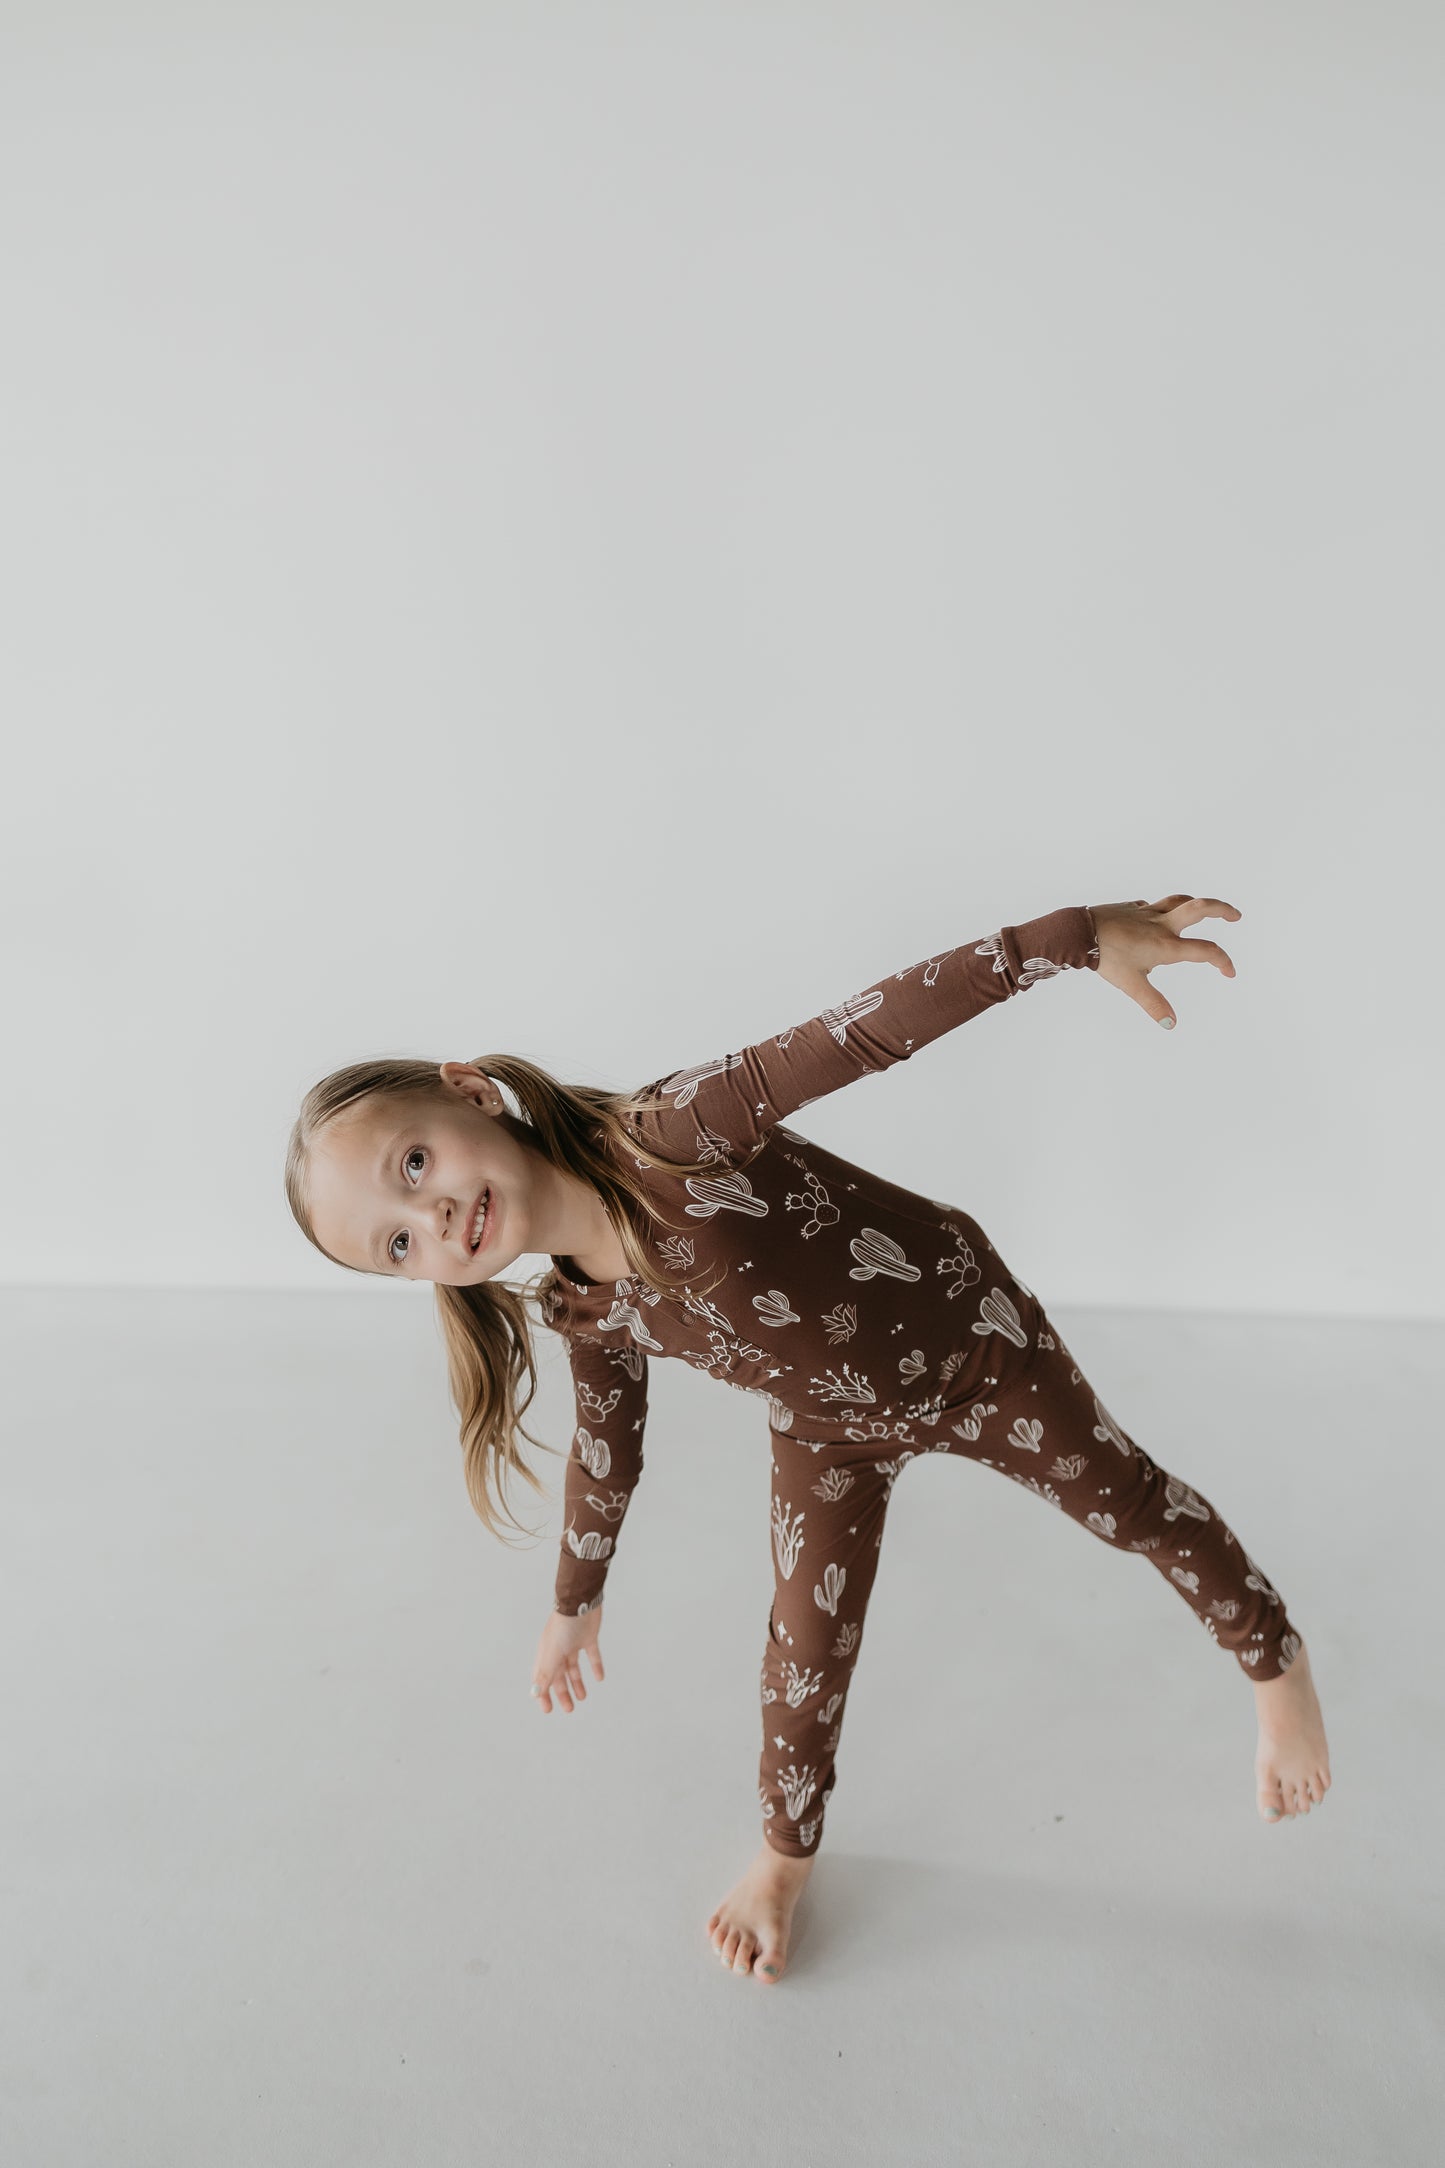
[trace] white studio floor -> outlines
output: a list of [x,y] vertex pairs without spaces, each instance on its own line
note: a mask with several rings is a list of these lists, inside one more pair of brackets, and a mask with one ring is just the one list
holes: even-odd
[[[790,1974],[774,1989],[722,1971],[703,1925],[757,1847],[758,1681],[771,1587],[766,1406],[671,1361],[653,1364],[647,1466],[612,1566],[602,1643],[608,1676],[576,1714],[543,1716],[527,1693],[559,1532],[562,1461],[535,1455],[551,1497],[515,1494],[536,1546],[504,1551],[469,1509],[430,1298],[31,1290],[0,1293],[6,1383],[0,2155],[29,2168],[472,2168],[479,2162],[665,2168],[720,2162],[1281,2168],[1438,2162],[1445,2041],[1440,1403],[1445,1327],[1071,1311],[1039,1291],[1096,1391],[1148,1452],[1211,1499],[1283,1594],[1308,1645],[1329,1731],[1334,1789],[1310,1817],[1268,1828],[1255,1813],[1250,1683],[1144,1560],[1115,1554],[1021,1486],[943,1455],[907,1467],[895,1491],[818,1866],[799,1910]],[[573,1419],[560,1343],[542,1333],[543,1382],[527,1425],[565,1450]]]

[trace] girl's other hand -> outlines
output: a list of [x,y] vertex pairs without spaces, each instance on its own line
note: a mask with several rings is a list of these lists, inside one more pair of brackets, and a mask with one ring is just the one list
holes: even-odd
[[1157,965],[1192,961],[1214,964],[1228,979],[1237,976],[1232,960],[1221,946],[1207,939],[1181,939],[1181,930],[1211,916],[1237,921],[1243,914],[1235,907],[1221,900],[1172,894],[1151,905],[1138,901],[1090,907],[1099,939],[1098,974],[1123,991],[1161,1025],[1172,1029],[1177,1020],[1168,1000],[1151,985],[1146,974]]
[[588,1698],[582,1680],[581,1653],[585,1648],[596,1682],[606,1677],[598,1644],[602,1607],[600,1599],[587,1613],[573,1617],[553,1611],[543,1631],[534,1661],[532,1690],[542,1711],[551,1713],[554,1696],[563,1709],[571,1714],[575,1702]]

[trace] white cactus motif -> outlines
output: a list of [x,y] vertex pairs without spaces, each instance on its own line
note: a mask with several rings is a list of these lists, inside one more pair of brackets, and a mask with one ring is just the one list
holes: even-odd
[[700,1129],[695,1128],[696,1155],[699,1161],[729,1160],[733,1154],[734,1147],[729,1140],[703,1122]]
[[1022,1450],[1037,1453],[1041,1451],[1040,1441],[1043,1434],[1042,1420],[1019,1417],[1004,1441]]
[[1117,1533],[1117,1520],[1113,1514],[1102,1514],[1096,1511],[1087,1515],[1087,1525],[1098,1534],[1112,1540]]
[[976,1442],[981,1433],[982,1422],[985,1417],[998,1412],[996,1404],[980,1402],[975,1402],[970,1412],[961,1423],[951,1426],[955,1434],[969,1442]]
[[675,1107],[681,1108],[692,1102],[701,1083],[713,1077],[726,1074],[740,1065],[743,1059],[742,1051],[737,1051],[724,1056],[713,1062],[707,1062],[677,1071],[661,1081],[659,1089],[663,1097],[672,1097]]
[[1271,1602],[1278,1603],[1280,1599],[1277,1592],[1262,1571],[1252,1559],[1247,1552],[1243,1553],[1248,1570],[1245,1586],[1267,1596]]
[[805,1846],[812,1846],[819,1824],[819,1820],[815,1819],[802,1823],[799,1828],[799,1836],[801,1843]]
[[776,1810],[768,1795],[766,1788],[760,1784],[758,1788],[759,1801],[764,1818],[774,1818]]
[[827,1502],[835,1502],[845,1496],[854,1485],[855,1477],[852,1472],[835,1464],[827,1468],[818,1483],[813,1486],[813,1493]]
[[732,1210],[753,1218],[767,1216],[770,1210],[766,1200],[755,1195],[750,1180],[744,1173],[735,1170],[725,1175],[686,1178],[685,1188],[696,1201],[685,1206],[687,1215],[700,1218],[713,1218],[720,1210]]
[[766,1294],[753,1296],[753,1305],[759,1314],[759,1324],[775,1328],[800,1321],[800,1313],[793,1310],[785,1293],[777,1289],[769,1289]]
[[786,1813],[789,1819],[796,1820],[816,1791],[816,1771],[812,1765],[805,1765],[801,1771],[791,1764],[788,1769],[778,1771],[778,1780],[784,1791]]
[[1132,1447],[1120,1428],[1098,1397],[1094,1395],[1094,1406],[1098,1422],[1092,1436],[1101,1442],[1112,1442],[1124,1457],[1129,1457]]
[[844,1695],[841,1690],[833,1694],[817,1714],[817,1721],[821,1724],[831,1723],[843,1701]]
[[881,1274],[910,1284],[921,1278],[921,1268],[908,1262],[902,1247],[885,1233],[866,1226],[860,1236],[850,1239],[849,1250],[857,1262],[848,1275],[853,1279],[867,1281]]
[[994,1330],[1020,1348],[1027,1348],[1028,1340],[1017,1310],[1003,1289],[996,1287],[982,1301],[980,1318],[971,1327],[974,1333],[984,1337]]
[[810,1395],[827,1401],[848,1402],[876,1405],[876,1394],[865,1377],[845,1366],[841,1378],[832,1370],[826,1371],[824,1379],[814,1378],[810,1380]]
[[830,1344],[850,1339],[857,1330],[857,1305],[841,1303],[821,1320],[828,1332]]
[[775,1549],[779,1570],[784,1578],[791,1578],[803,1545],[802,1524],[805,1517],[804,1511],[800,1510],[793,1521],[789,1522],[790,1501],[785,1503],[774,1498],[772,1505],[772,1525]]
[[790,1659],[783,1665],[784,1697],[788,1708],[797,1708],[821,1686],[825,1675],[820,1669],[816,1674],[805,1667],[800,1670],[796,1662]]
[[838,1638],[830,1652],[833,1656],[843,1658],[851,1655],[858,1645],[861,1628],[855,1623],[851,1622],[841,1627]]
[[840,1217],[839,1208],[832,1203],[823,1184],[813,1172],[805,1170],[804,1177],[807,1194],[789,1192],[784,1197],[785,1211],[804,1211],[810,1215],[799,1231],[802,1239],[809,1240],[824,1227],[835,1225]]
[[1279,1654],[1282,1670],[1290,1667],[1298,1654],[1302,1643],[1301,1637],[1292,1633],[1285,1636],[1281,1642]]
[[1184,1570],[1176,1566],[1171,1568],[1171,1577],[1185,1590],[1191,1594],[1197,1594],[1199,1590],[1199,1577],[1196,1572]]
[[1186,1484],[1175,1478],[1170,1478],[1166,1485],[1167,1504],[1163,1514],[1164,1520],[1172,1522],[1183,1513],[1206,1522],[1211,1518],[1209,1509]]
[[926,1372],[928,1364],[922,1348],[916,1348],[899,1361],[900,1380],[901,1384],[910,1384]]
[[681,1279],[684,1274],[694,1269],[696,1262],[695,1246],[690,1239],[680,1235],[674,1235],[657,1245],[663,1263],[672,1278]]
[[1216,1600],[1210,1603],[1210,1611],[1219,1619],[1228,1621],[1239,1615],[1240,1605],[1236,1599]]
[[818,1020],[823,1023],[840,1046],[847,1047],[847,1026],[874,1012],[884,1000],[882,988],[875,988],[846,998],[842,1003],[830,1006],[820,1012]]
[[621,1387],[614,1387],[605,1396],[584,1380],[578,1383],[577,1397],[594,1421],[603,1421],[618,1403],[621,1395]]
[[[637,1343],[651,1352],[665,1353],[664,1344],[652,1335],[635,1303],[631,1303],[620,1297],[614,1300],[606,1317],[598,1320],[597,1332],[629,1331]],[[631,1283],[616,1283],[621,1286]]]
[[820,1609],[832,1616],[836,1616],[838,1603],[846,1581],[846,1570],[835,1563],[830,1563],[825,1570],[822,1588],[815,1584],[813,1593],[815,1602]]
[[584,1428],[579,1428],[576,1435],[576,1457],[594,1479],[602,1479],[610,1472],[611,1464],[610,1449],[606,1440],[599,1436],[595,1437]]
[[953,1282],[945,1291],[949,1300],[954,1299],[981,1279],[981,1269],[977,1263],[972,1250],[959,1233],[954,1229],[957,1248],[954,1254],[939,1257],[936,1267],[937,1273],[952,1276]]
[[569,1527],[564,1531],[566,1540],[573,1554],[580,1559],[605,1559],[611,1554],[614,1539],[609,1535],[594,1531],[578,1537],[573,1528]]
[[626,1511],[629,1495],[627,1489],[613,1491],[605,1501],[598,1493],[590,1492],[586,1495],[585,1503],[610,1521],[619,1521]]
[[1053,1466],[1049,1473],[1060,1480],[1074,1480],[1088,1467],[1087,1457],[1082,1454],[1074,1454],[1066,1457],[1057,1457]]

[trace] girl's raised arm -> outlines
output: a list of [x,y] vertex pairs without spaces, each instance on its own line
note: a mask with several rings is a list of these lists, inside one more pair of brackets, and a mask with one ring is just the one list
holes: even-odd
[[856,1079],[905,1060],[944,1033],[1064,969],[1098,969],[1098,937],[1089,907],[1064,907],[1017,926],[1009,926],[913,964],[801,1024],[718,1059],[673,1072],[650,1087],[657,1097],[647,1124],[669,1152],[691,1152],[704,1125],[739,1152],[755,1146],[774,1125],[802,1107]]

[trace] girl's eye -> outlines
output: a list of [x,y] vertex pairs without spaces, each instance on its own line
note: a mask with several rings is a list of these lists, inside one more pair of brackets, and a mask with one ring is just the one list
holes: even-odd
[[[407,1236],[408,1248],[400,1257],[397,1256],[394,1245],[400,1237],[393,1238],[393,1243],[388,1245],[386,1256],[394,1264],[404,1264],[409,1253],[409,1236]],[[425,1158],[425,1148],[416,1147],[407,1153],[403,1161],[403,1169],[407,1168],[413,1158]]]

